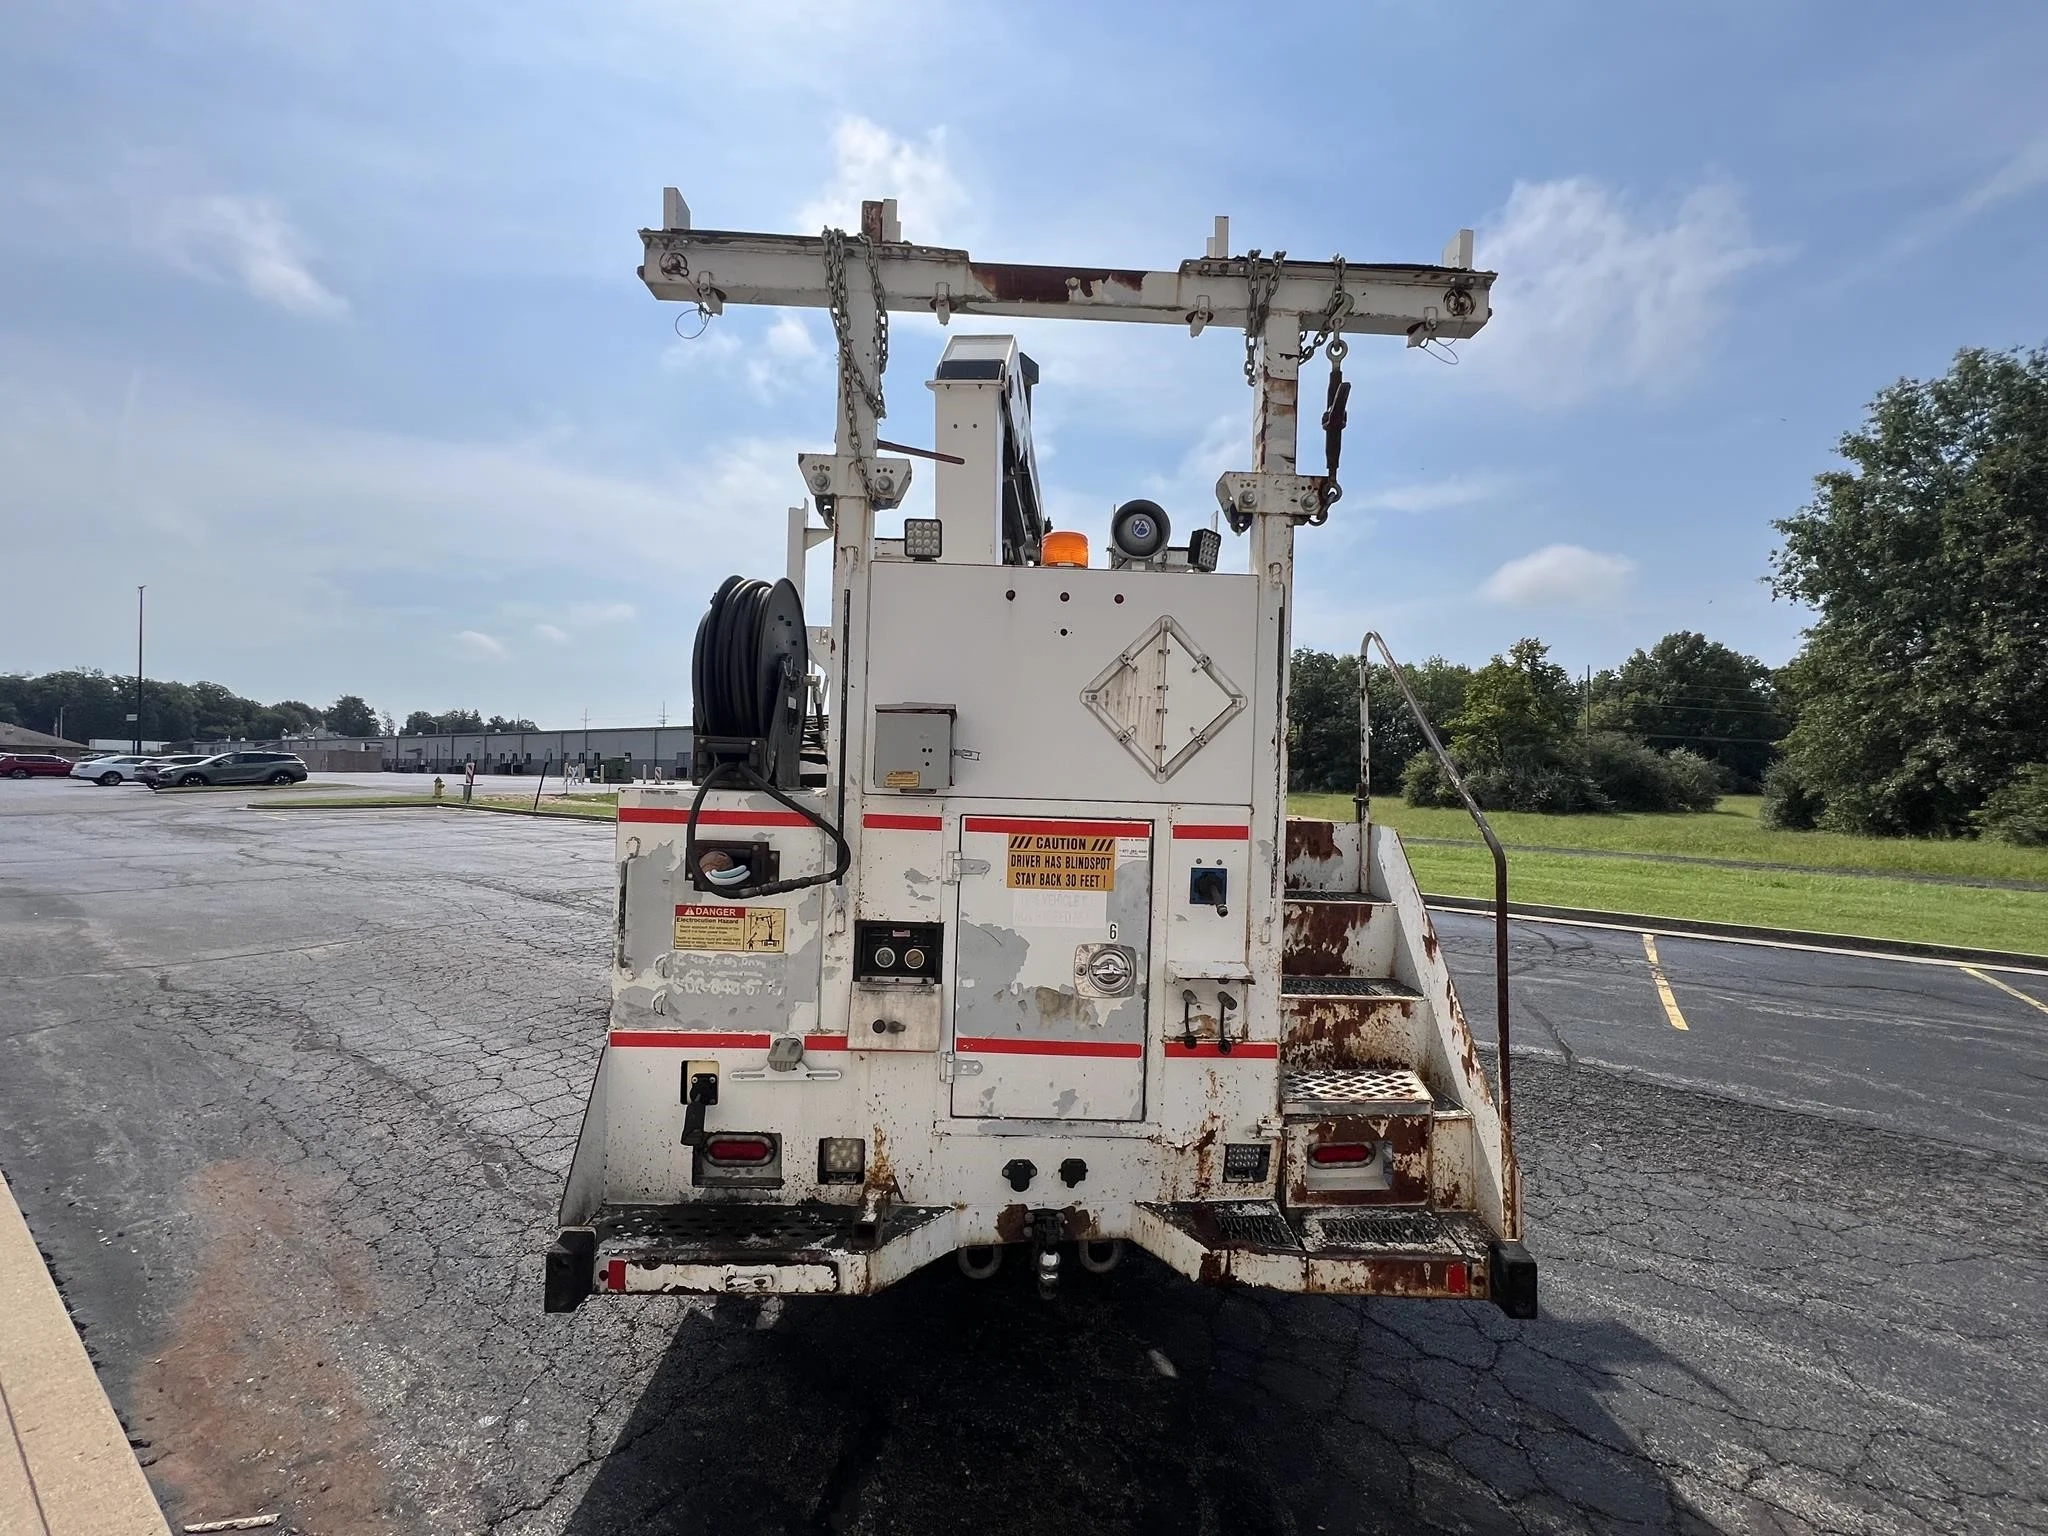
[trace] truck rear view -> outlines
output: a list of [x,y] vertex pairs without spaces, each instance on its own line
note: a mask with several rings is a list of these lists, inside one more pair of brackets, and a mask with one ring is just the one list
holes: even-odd
[[[700,622],[693,660],[693,784],[621,792],[610,1026],[547,1260],[547,1307],[567,1311],[595,1293],[871,1293],[950,1253],[974,1277],[1027,1261],[1050,1294],[1068,1260],[1106,1269],[1132,1241],[1195,1281],[1302,1291],[1481,1299],[1533,1316],[1536,1270],[1523,1245],[1505,1088],[1482,1065],[1397,836],[1370,821],[1292,821],[1285,815],[1288,629],[1296,532],[1311,536],[1337,503],[1346,334],[1404,335],[1418,345],[1472,335],[1485,322],[1491,275],[1471,270],[1468,235],[1435,267],[1364,266],[1229,255],[1226,231],[1174,271],[1006,266],[901,241],[890,204],[868,204],[861,236],[794,237],[694,230],[672,191],[663,230],[643,232],[649,288],[717,315],[728,302],[818,306],[831,311],[840,359],[836,451],[798,456],[807,505],[790,513],[788,570],[779,581],[727,581]],[[1134,497],[1099,531],[1050,528],[1030,436],[1037,368],[1008,334],[952,334],[932,378],[934,448],[910,451],[876,438],[889,310],[1174,324],[1241,334],[1255,402],[1249,459],[1176,541],[1173,511]],[[1319,349],[1330,357],[1324,475],[1295,467],[1297,373]],[[917,457],[934,477],[933,514],[878,538],[875,513],[901,504]],[[805,622],[804,552],[833,544],[829,624]],[[1242,539],[1249,570],[1219,570],[1226,539]]]

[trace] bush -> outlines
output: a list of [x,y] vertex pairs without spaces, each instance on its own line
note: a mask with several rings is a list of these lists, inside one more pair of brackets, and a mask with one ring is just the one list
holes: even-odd
[[1723,789],[1722,774],[1713,763],[1683,748],[1663,754],[1624,734],[1616,732],[1593,732],[1584,737],[1580,745],[1585,774],[1599,795],[1615,810],[1643,812],[1698,812],[1712,809]]
[[1977,819],[1983,833],[1999,840],[2022,846],[2048,846],[2048,764],[2035,763],[2021,767],[2011,780],[1990,795]]
[[1401,778],[1402,794],[1410,805],[1420,807],[1444,807],[1458,805],[1462,803],[1431,752],[1426,747],[1410,757],[1403,770]]
[[1788,759],[1779,759],[1767,769],[1762,780],[1763,800],[1759,812],[1759,822],[1762,827],[1775,830],[1815,830],[1825,807],[1825,799],[1808,784],[1797,768]]

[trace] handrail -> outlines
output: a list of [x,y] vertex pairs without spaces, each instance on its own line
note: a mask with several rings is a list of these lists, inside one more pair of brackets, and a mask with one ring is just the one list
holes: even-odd
[[1513,1147],[1510,1095],[1510,1046],[1507,858],[1504,849],[1421,708],[1401,666],[1377,631],[1365,634],[1359,651],[1360,775],[1354,801],[1361,832],[1361,857],[1365,857],[1364,830],[1370,802],[1370,717],[1369,684],[1370,647],[1376,645],[1439,767],[1457,792],[1491,852],[1495,871],[1495,947],[1497,1049],[1502,1162],[1503,1237],[1516,1240],[1521,1234],[1518,1172]]

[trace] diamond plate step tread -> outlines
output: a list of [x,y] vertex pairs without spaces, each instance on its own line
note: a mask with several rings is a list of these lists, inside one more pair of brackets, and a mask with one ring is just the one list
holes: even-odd
[[1145,1207],[1206,1248],[1299,1254],[1302,1250],[1300,1238],[1276,1202],[1266,1201],[1179,1202],[1166,1204],[1149,1204]]
[[1349,1068],[1285,1067],[1281,1075],[1281,1102],[1284,1115],[1361,1114],[1430,1114],[1434,1108],[1432,1095],[1417,1073],[1405,1068],[1377,1067]]
[[1281,995],[1291,997],[1358,997],[1420,1000],[1421,993],[1393,978],[1335,976],[1283,975],[1281,979]]
[[1366,1211],[1348,1208],[1341,1212],[1308,1212],[1301,1217],[1301,1240],[1305,1251],[1321,1257],[1403,1255],[1466,1261],[1482,1265],[1487,1262],[1492,1234],[1477,1216],[1466,1212]]
[[[661,1205],[604,1207],[595,1218],[600,1258],[647,1259],[685,1263],[759,1262],[836,1251],[851,1251],[852,1206],[820,1204],[798,1206],[724,1201]],[[890,1207],[880,1233],[880,1243],[888,1244],[951,1212],[951,1207]]]

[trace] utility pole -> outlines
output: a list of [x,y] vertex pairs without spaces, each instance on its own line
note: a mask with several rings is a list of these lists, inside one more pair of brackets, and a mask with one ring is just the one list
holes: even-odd
[[133,741],[133,750],[138,756],[142,753],[144,668],[143,656],[144,630],[144,601],[145,585],[138,585],[136,691],[135,731]]

